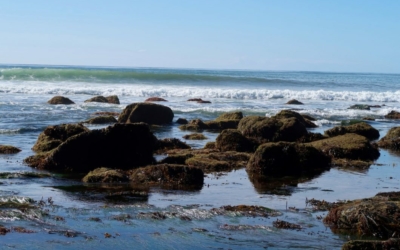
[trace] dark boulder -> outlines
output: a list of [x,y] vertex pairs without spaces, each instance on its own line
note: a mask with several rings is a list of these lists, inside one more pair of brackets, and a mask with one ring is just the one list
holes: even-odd
[[117,121],[117,119],[113,116],[97,116],[99,117],[95,117],[88,120],[84,121],[84,123],[93,124],[105,124],[116,123]]
[[306,128],[314,128],[318,126],[314,124],[314,123],[307,119],[305,119],[305,117],[298,113],[290,110],[282,110],[274,116],[272,117],[277,119],[290,118],[295,118],[299,120]]
[[286,104],[293,105],[303,105],[303,103],[295,99],[293,99],[289,100]]
[[225,113],[216,118],[215,121],[219,121],[232,120],[241,120],[243,117],[243,113],[239,111],[235,112],[231,112]]
[[192,120],[187,124],[185,124],[178,127],[182,130],[189,130],[194,131],[208,129],[209,127],[200,119],[194,119],[196,120]]
[[241,134],[240,131],[233,129],[226,129],[228,130],[224,130],[217,136],[215,144],[215,148],[220,150],[223,151],[228,151],[249,152],[254,152],[256,146],[255,143]]
[[198,152],[192,151],[192,155],[187,155],[188,158],[185,160],[185,164],[190,166],[195,167],[202,169],[206,173],[218,172],[225,171],[231,171],[236,169],[240,169],[245,167],[250,157],[250,153],[229,151],[223,152],[207,152],[203,150],[199,150]]
[[60,124],[62,125],[49,126],[40,134],[37,141],[33,147],[32,150],[38,153],[42,152],[46,152],[54,149],[69,138],[73,136],[84,132],[88,132],[89,129],[80,124]]
[[370,105],[362,104],[356,104],[351,106],[347,109],[351,109],[364,110],[370,110]]
[[83,182],[90,183],[111,183],[126,182],[129,180],[127,175],[123,171],[114,169],[107,168],[101,167],[103,168],[98,168],[91,171],[82,179]]
[[188,99],[187,101],[191,101],[196,102],[202,101],[202,99],[200,98],[190,98],[192,99]]
[[238,126],[240,120],[216,120],[214,121],[208,121],[204,122],[207,127],[207,129],[211,130],[215,130],[232,129],[236,129]]
[[108,101],[106,97],[102,96],[96,96],[94,97],[93,97],[89,99],[84,101],[85,102],[97,102],[104,103],[108,103]]
[[186,119],[182,118],[178,118],[176,121],[177,124],[182,124],[180,125],[187,124],[188,124],[188,121]]
[[159,97],[152,97],[148,98],[144,101],[147,102],[164,102],[168,101],[164,99]]
[[109,111],[103,111],[105,112],[101,111],[98,111],[100,112],[96,112],[92,115],[101,116],[119,116],[120,114],[121,113]]
[[150,124],[154,124],[158,125],[170,123],[172,122],[174,115],[170,108],[162,105],[151,103],[134,103],[129,105],[123,110],[118,119],[118,123],[131,123],[144,122]]
[[329,168],[330,158],[325,155],[314,147],[308,145],[295,143],[283,142],[276,143],[266,143],[259,146],[247,164],[247,171],[250,173],[254,173],[259,175],[272,176],[297,176],[305,174],[309,174],[323,171]]
[[400,151],[400,127],[392,127],[382,139],[377,142],[379,143],[377,143],[379,147],[389,149],[396,151]]
[[120,103],[119,99],[117,95],[113,95],[105,97],[106,98],[108,103],[113,104],[120,104]]
[[170,164],[162,164],[158,165],[147,166],[133,170],[130,176],[130,181],[135,184],[146,185],[151,186],[158,185],[163,187],[180,188],[188,188],[192,187],[197,188],[202,188],[204,181],[204,174],[202,170],[198,168],[190,167],[182,165]]
[[367,137],[370,140],[378,139],[380,135],[378,130],[374,128],[370,125],[364,122],[359,122],[361,123],[358,123],[346,126],[338,126],[333,128],[326,131],[325,130],[325,135],[332,137],[345,134],[348,133],[353,133]]
[[377,240],[352,240],[347,242],[342,246],[342,250],[391,250],[400,249],[400,239],[396,238],[391,238],[385,241]]
[[69,138],[46,157],[39,168],[53,170],[65,170],[79,172],[86,172],[101,167],[105,167],[123,169],[131,169],[135,167],[142,166],[154,162],[153,153],[157,140],[151,132],[147,124],[140,123],[134,124],[118,124],[99,130],[93,130],[81,133]]
[[197,101],[197,103],[206,104],[210,104],[211,102],[212,101],[203,100],[199,100],[201,101]]
[[296,141],[301,138],[307,136],[308,132],[304,124],[298,119],[294,117],[290,118],[286,118],[278,119],[274,117],[269,118],[265,117],[253,116],[244,117],[239,123],[238,129],[245,137],[249,137],[261,142],[292,141]]
[[400,112],[394,111],[389,112],[387,115],[383,116],[388,119],[400,119]]
[[207,137],[200,133],[195,133],[191,134],[185,135],[182,137],[187,140],[203,140],[207,139]]
[[379,157],[380,153],[377,147],[373,146],[366,137],[352,133],[348,133],[346,134],[337,136],[329,138],[308,143],[309,145],[313,146],[327,155],[333,158],[343,158],[357,160],[374,160]]
[[17,153],[21,151],[19,148],[13,146],[7,145],[0,145],[0,154],[13,154]]
[[68,98],[61,96],[56,96],[54,97],[47,102],[50,104],[56,105],[59,104],[63,104],[67,105],[72,104],[76,104]]
[[157,153],[162,153],[168,150],[175,149],[190,149],[190,146],[183,142],[178,139],[174,138],[164,138],[166,139],[158,140],[156,144],[156,149]]

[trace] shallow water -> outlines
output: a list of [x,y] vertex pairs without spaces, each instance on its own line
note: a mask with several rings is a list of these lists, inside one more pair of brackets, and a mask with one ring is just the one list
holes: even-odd
[[[400,178],[399,156],[381,149],[381,156],[369,169],[362,171],[333,168],[312,179],[273,183],[267,188],[252,183],[244,169],[218,174],[208,174],[202,190],[188,191],[164,190],[157,188],[151,188],[148,198],[141,196],[133,196],[123,200],[110,199],[106,194],[91,186],[83,186],[79,179],[70,179],[63,175],[31,169],[22,163],[23,159],[34,154],[31,149],[39,134],[48,125],[81,122],[91,117],[94,112],[101,111],[121,112],[126,105],[143,100],[151,96],[161,96],[168,100],[164,105],[171,107],[175,114],[174,121],[178,118],[212,120],[223,112],[238,110],[247,115],[271,116],[283,109],[294,108],[299,112],[315,116],[319,127],[310,131],[321,132],[345,121],[371,116],[377,120],[368,122],[380,131],[382,137],[391,127],[399,126],[400,122],[382,118],[391,110],[400,110],[398,99],[400,75],[366,74],[349,74],[310,72],[260,72],[196,71],[153,69],[108,69],[64,68],[7,66],[0,69],[0,144],[11,144],[23,150],[16,155],[0,155],[0,173],[10,173],[0,181],[0,225],[12,230],[1,237],[0,249],[120,249],[133,246],[138,249],[291,249],[339,249],[350,237],[346,235],[336,235],[318,219],[327,212],[315,212],[305,201],[312,198],[329,201],[347,200],[371,197],[377,193],[398,190]],[[173,124],[151,129],[159,139],[174,137],[186,142],[193,148],[201,148],[209,141],[214,141],[218,134],[214,132],[204,131],[207,140],[192,141],[181,138],[190,132],[179,130],[178,125]],[[239,204],[264,206],[276,210],[281,215],[265,217],[253,217],[230,213],[219,214],[214,211],[222,206]],[[89,103],[83,101],[99,94],[105,95],[118,94],[121,101],[120,105]],[[67,96],[75,101],[76,105],[48,105],[46,101],[58,94]],[[301,230],[276,229],[272,224],[278,219],[301,225]],[[386,105],[372,110],[351,110],[346,108],[357,103]],[[301,106],[288,106],[283,103],[295,97],[306,104]],[[202,104],[186,102],[189,97],[210,100],[212,104]],[[23,175],[24,171],[50,174],[39,178]],[[35,232],[29,233],[18,233],[19,226]],[[90,130],[105,127],[90,125]],[[22,203],[23,210],[17,209]]]

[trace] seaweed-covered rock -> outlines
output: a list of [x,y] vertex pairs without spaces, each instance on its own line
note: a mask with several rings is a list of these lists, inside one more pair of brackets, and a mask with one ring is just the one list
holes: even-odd
[[67,105],[72,104],[76,104],[68,98],[61,96],[56,96],[52,98],[47,102],[50,104],[56,105],[59,104],[63,104]]
[[395,151],[399,151],[400,149],[400,127],[392,127],[382,139],[378,141],[377,145],[382,148],[390,149]]
[[380,153],[377,147],[373,146],[366,137],[352,133],[348,133],[343,135],[342,135],[312,142],[308,143],[309,144],[320,150],[325,154],[333,158],[344,158],[358,160],[374,160],[379,157]]
[[289,100],[286,104],[295,105],[303,105],[303,103],[295,99],[293,99]]
[[54,149],[69,138],[73,136],[84,132],[88,132],[89,129],[80,124],[60,124],[62,125],[49,126],[40,134],[37,141],[33,147],[32,150],[38,153],[41,152],[46,152]]
[[396,238],[391,238],[385,241],[373,240],[352,240],[347,242],[342,246],[342,250],[389,250],[400,249],[400,239]]
[[269,176],[296,176],[304,174],[308,174],[317,172],[321,172],[324,170],[329,169],[330,158],[325,155],[314,147],[308,145],[288,142],[279,142],[277,143],[266,143],[259,146],[247,164],[247,171],[250,173]]
[[305,117],[298,113],[294,111],[288,110],[282,110],[274,116],[273,117],[277,119],[288,118],[295,118],[299,120],[306,128],[314,128],[318,126],[314,124],[314,123],[307,119],[305,119]]
[[144,101],[147,102],[164,102],[168,101],[164,99],[159,97],[152,97],[148,98]]
[[204,149],[215,149],[216,147],[216,142],[207,142],[204,147]]
[[185,135],[182,137],[187,140],[203,140],[207,139],[207,137],[200,133],[195,133],[191,134]]
[[388,119],[400,119],[400,112],[394,111],[393,110],[391,111],[386,115],[384,117]]
[[370,110],[370,105],[362,104],[356,104],[351,106],[347,109],[351,109],[364,110]]
[[378,130],[374,128],[370,125],[364,122],[359,122],[361,123],[358,123],[346,126],[338,126],[333,128],[326,131],[325,130],[325,135],[332,137],[345,134],[348,133],[353,133],[361,135],[371,140],[378,139],[380,135]]
[[207,126],[206,129],[215,130],[232,129],[236,129],[238,126],[240,120],[218,120],[213,121],[206,121],[205,124]]
[[115,104],[120,104],[120,101],[117,95],[113,95],[105,97],[106,98],[108,103]]
[[215,148],[216,148],[222,151],[228,151],[249,152],[253,152],[255,149],[255,145],[252,141],[241,134],[240,131],[233,129],[226,129],[228,130],[224,130],[217,136],[215,144]]
[[191,120],[188,124],[185,124],[178,127],[182,130],[188,130],[195,131],[199,130],[208,129],[209,127],[200,119],[193,119],[195,120]]
[[154,124],[159,125],[164,124],[171,123],[174,116],[172,110],[168,107],[161,105],[153,103],[134,103],[129,105],[123,110],[118,119],[118,123],[131,123],[144,122],[150,124]]
[[215,121],[233,120],[239,120],[243,118],[243,113],[239,111],[235,111],[237,112],[231,112],[225,113],[216,118]]
[[269,118],[265,117],[253,116],[248,116],[240,120],[238,127],[238,129],[244,136],[252,138],[260,142],[292,141],[296,141],[301,138],[307,136],[308,132],[304,124],[298,119],[294,117],[290,118],[286,118],[278,119],[274,117]]
[[133,170],[130,176],[130,181],[136,184],[147,185],[151,186],[154,185],[160,185],[164,187],[170,187],[175,188],[184,187],[202,187],[204,180],[204,172],[200,169],[181,165],[167,164],[161,164],[159,165],[154,165],[140,168]]
[[193,155],[192,157],[188,157],[185,161],[185,164],[202,169],[206,173],[226,171],[231,171],[235,169],[239,169],[245,167],[250,157],[250,153],[228,151],[224,152],[218,152],[202,153],[202,151],[198,151],[201,153],[197,153],[192,151]]
[[121,169],[130,169],[134,167],[142,166],[154,162],[153,153],[157,140],[151,132],[147,124],[140,123],[134,124],[116,124],[100,130],[92,130],[78,134],[68,139],[49,154],[38,168],[53,170],[66,170],[78,172],[86,172],[101,167],[115,167]]
[[114,169],[107,168],[101,167],[103,168],[98,168],[91,171],[83,178],[82,182],[93,183],[97,182],[106,183],[124,182],[128,181],[128,177],[126,175],[123,171]]
[[339,206],[331,209],[328,214],[324,219],[324,222],[330,225],[335,232],[337,230],[342,231],[346,231],[365,236],[374,236],[383,239],[388,239],[395,233],[399,232],[400,228],[400,202],[396,196],[393,200],[390,196],[391,195],[379,194],[373,198],[351,201]]
[[117,112],[107,111],[101,111],[93,113],[93,115],[100,116],[118,116],[121,114]]
[[158,153],[161,153],[167,150],[176,149],[190,149],[190,146],[176,138],[164,138],[166,139],[158,140],[156,145],[156,149]]
[[91,118],[90,119],[85,121],[84,123],[93,124],[103,124],[116,123],[117,121],[117,119],[113,116],[100,116]]
[[19,148],[13,146],[7,145],[0,145],[0,154],[13,154],[17,153],[21,151]]
[[85,102],[97,102],[104,103],[108,103],[108,101],[106,97],[102,96],[97,96],[93,97],[84,101]]

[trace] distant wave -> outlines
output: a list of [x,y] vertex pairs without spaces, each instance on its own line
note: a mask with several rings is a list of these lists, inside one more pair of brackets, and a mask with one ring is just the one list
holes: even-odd
[[117,84],[112,85],[108,84],[59,83],[44,83],[36,84],[31,82],[27,82],[15,84],[0,81],[0,93],[38,94],[59,95],[67,95],[71,97],[71,95],[112,95],[138,97],[148,97],[157,96],[165,98],[222,98],[236,100],[260,100],[283,99],[313,100],[332,101],[345,101],[368,102],[399,102],[400,90],[396,91],[377,92],[371,91],[344,91],[322,90],[301,90],[254,88],[209,87],[199,86],[194,86],[164,85],[160,84],[156,86],[152,85],[140,84],[135,85]]

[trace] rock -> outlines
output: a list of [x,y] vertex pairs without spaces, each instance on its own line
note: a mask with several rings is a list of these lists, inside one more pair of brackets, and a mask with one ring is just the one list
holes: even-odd
[[182,137],[187,140],[203,140],[207,139],[207,137],[200,133],[195,133],[191,134],[185,135]]
[[364,172],[364,171],[369,169],[369,167],[374,163],[370,161],[354,160],[346,159],[342,159],[338,158],[340,159],[332,159],[332,166],[337,167],[348,170],[360,172]]
[[89,99],[84,101],[85,102],[97,102],[104,103],[108,103],[108,101],[106,97],[102,96],[96,96],[94,97],[93,97]]
[[42,152],[46,152],[54,149],[69,138],[73,136],[81,133],[90,131],[89,129],[80,124],[60,124],[62,125],[49,126],[39,135],[38,139],[32,149],[34,151],[38,153]]
[[13,146],[7,145],[0,145],[0,154],[13,154],[17,153],[21,151],[20,149]]
[[385,241],[381,241],[375,240],[377,241],[371,240],[352,240],[347,242],[342,246],[342,250],[389,250],[400,249],[400,239],[396,238],[391,238]]
[[113,104],[120,104],[120,103],[119,99],[117,95],[113,95],[105,97],[106,98],[108,103]]
[[166,150],[177,149],[190,149],[190,146],[183,142],[178,139],[174,138],[164,138],[166,139],[158,140],[156,146],[157,153],[162,153],[166,151]]
[[232,129],[237,129],[238,125],[240,120],[220,120],[218,121],[208,121],[204,122],[207,127],[207,129],[211,130],[215,130]]
[[316,141],[328,138],[328,137],[323,135],[320,133],[315,133],[309,132],[306,136],[302,137],[296,141],[304,143]]
[[201,169],[206,173],[226,171],[231,171],[235,169],[239,169],[245,167],[250,157],[250,153],[228,151],[224,152],[197,153],[192,150],[192,154],[194,152],[193,156],[185,160],[185,164],[193,167],[197,167]]
[[367,137],[370,140],[378,139],[380,135],[378,130],[374,128],[370,125],[364,122],[360,122],[362,123],[358,123],[346,126],[338,126],[333,128],[326,131],[325,130],[325,135],[332,137],[345,134],[348,133],[353,133]]
[[286,104],[295,105],[303,105],[303,103],[295,99],[293,99],[289,100]]
[[378,141],[377,145],[382,148],[390,149],[396,151],[400,151],[400,127],[392,127],[382,139]]
[[216,142],[207,142],[205,146],[204,145],[204,149],[215,149],[216,147]]
[[347,109],[351,109],[364,110],[370,110],[370,105],[360,104],[356,104],[351,106]]
[[147,102],[164,102],[168,101],[164,99],[159,97],[152,97],[148,98],[144,101]]
[[178,124],[188,124],[188,121],[186,119],[182,118],[178,118],[176,122]]
[[281,220],[277,219],[277,220],[273,222],[273,226],[277,228],[284,229],[290,229],[299,230],[303,228],[298,224],[296,224]]
[[330,158],[325,155],[314,147],[308,145],[295,143],[283,142],[278,142],[276,143],[267,143],[260,145],[250,159],[246,168],[249,173],[253,173],[261,175],[272,176],[298,176],[304,174],[308,174],[317,172],[321,172],[329,168]]
[[103,124],[116,123],[117,121],[117,119],[113,116],[98,116],[100,117],[95,117],[88,120],[84,121],[84,123],[93,124]]
[[225,215],[225,216],[230,214],[234,211],[235,215],[251,217],[264,217],[277,216],[282,215],[279,211],[275,210],[265,207],[261,206],[243,205],[238,205],[234,206],[228,205],[227,206],[223,206],[219,208],[215,208],[211,209],[212,212],[218,215]]
[[375,121],[375,118],[371,117],[363,117],[362,120],[373,121]]
[[210,104],[211,102],[212,101],[201,100],[199,101],[197,101],[197,103],[206,104]]
[[245,137],[249,137],[261,142],[291,141],[295,141],[303,137],[307,136],[308,133],[306,128],[302,122],[295,117],[286,119],[287,118],[279,119],[273,117],[269,118],[265,117],[253,116],[244,117],[239,123],[238,129]]
[[316,121],[317,119],[309,115],[305,114],[301,114],[302,117],[307,120],[312,121]]
[[374,160],[379,157],[380,153],[377,147],[373,146],[366,137],[352,133],[347,133],[347,134],[307,143],[308,144],[313,146],[321,151],[325,154],[333,158],[341,158],[357,160]]
[[108,183],[125,182],[129,180],[125,173],[123,171],[114,169],[107,168],[101,167],[103,168],[98,168],[91,171],[84,177],[82,181],[88,183],[94,183],[99,182],[104,183]]
[[215,146],[216,149],[218,149],[222,151],[228,151],[249,152],[254,152],[255,150],[256,144],[241,134],[240,131],[233,129],[226,129],[221,132],[216,139]]
[[56,96],[54,97],[47,102],[50,104],[56,105],[59,104],[63,104],[67,105],[72,104],[76,104],[68,98],[61,96]]
[[146,165],[154,162],[153,151],[155,149],[157,140],[151,132],[147,124],[140,123],[134,124],[116,124],[100,130],[92,130],[78,134],[69,138],[46,157],[38,168],[52,170],[67,170],[81,173],[93,170],[100,167],[105,167],[123,169],[131,169],[135,167]]
[[243,113],[238,111],[239,112],[231,112],[225,113],[216,118],[215,121],[219,121],[232,120],[241,120],[243,117]]
[[164,187],[181,188],[197,187],[198,188],[203,186],[204,180],[204,174],[202,170],[198,168],[190,167],[181,165],[169,164],[162,164],[158,165],[154,165],[140,168],[133,170],[130,176],[130,181],[136,184],[153,186],[154,185],[160,185]]
[[389,112],[387,115],[383,116],[388,119],[400,119],[400,112],[394,111]]
[[314,123],[306,119],[300,114],[296,112],[289,110],[283,110],[274,116],[273,117],[277,119],[288,118],[295,118],[299,120],[306,128],[314,128],[318,126],[314,124]]
[[[334,231],[339,230],[342,232],[345,231],[364,236],[374,236],[384,240],[389,238],[400,230],[400,202],[397,197],[400,195],[388,194],[379,194],[374,197],[366,199],[350,201],[340,206],[331,209],[324,219],[325,223],[331,226]],[[390,197],[394,195],[394,199]]]
[[179,126],[180,129],[183,130],[187,130],[196,131],[210,128],[200,119],[194,119],[196,120],[192,120],[187,124]]
[[96,112],[92,115],[101,116],[118,116],[121,114],[117,112],[112,112],[106,111],[104,112]]
[[28,157],[24,159],[24,163],[31,167],[36,168],[41,168],[41,167],[44,163],[46,158],[49,154],[49,152],[44,152],[46,153],[41,153],[31,156]]
[[144,122],[150,124],[154,124],[159,125],[164,124],[171,123],[174,116],[172,110],[168,107],[162,105],[151,103],[134,103],[129,105],[123,110],[118,119],[118,123],[131,123]]
[[204,101],[200,98],[192,98],[187,100],[187,101],[191,101],[198,102]]

